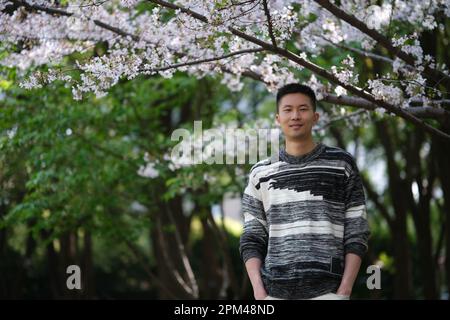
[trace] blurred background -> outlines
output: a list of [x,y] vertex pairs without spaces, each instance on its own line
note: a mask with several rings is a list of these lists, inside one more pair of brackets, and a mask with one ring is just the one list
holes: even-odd
[[[107,97],[74,102],[69,89],[57,85],[28,92],[15,86],[11,80],[1,80],[0,115],[0,193],[0,297],[9,299],[24,298],[81,298],[85,299],[146,298],[194,298],[192,287],[198,287],[198,297],[207,299],[252,298],[252,291],[238,253],[239,236],[242,230],[240,200],[251,165],[196,165],[173,168],[164,164],[164,157],[175,143],[170,139],[174,128],[186,128],[193,132],[193,120],[202,119],[204,128],[226,123],[249,124],[265,118],[268,124],[274,123],[275,98],[261,85],[248,81],[240,93],[231,93],[215,79],[194,79],[180,74],[171,79],[137,79],[116,85]],[[354,298],[448,298],[448,282],[445,259],[449,236],[450,183],[448,153],[428,135],[397,118],[379,118],[354,122],[348,118],[328,122],[326,127],[315,132],[315,140],[347,149],[355,156],[364,179],[369,219],[372,232],[369,249],[354,289]],[[80,265],[82,272],[82,290],[66,290],[66,267],[72,264]],[[382,290],[367,290],[367,265],[378,264],[382,271]],[[331,117],[339,114],[341,106],[321,105],[318,111]]]

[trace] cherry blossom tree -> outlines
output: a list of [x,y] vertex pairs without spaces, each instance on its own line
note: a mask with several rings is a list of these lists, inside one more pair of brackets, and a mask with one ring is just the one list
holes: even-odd
[[[450,15],[450,0],[411,1],[401,0],[379,2],[359,0],[337,2],[326,0],[287,1],[279,0],[182,0],[174,1],[152,0],[60,0],[0,0],[0,14],[1,64],[19,70],[23,76],[21,86],[28,88],[41,87],[59,79],[71,86],[74,98],[79,99],[90,93],[103,97],[120,79],[132,79],[140,75],[150,76],[156,74],[170,78],[177,70],[199,78],[210,75],[219,75],[232,91],[240,91],[244,76],[263,82],[271,93],[284,84],[303,79],[316,90],[319,99],[324,102],[360,108],[385,116],[395,115],[438,137],[450,140],[450,134],[439,125],[449,121],[449,101],[450,76],[447,66],[436,56],[426,54],[420,39],[421,32],[442,32]],[[368,57],[383,64],[382,72],[366,81],[361,81],[354,65]],[[330,67],[321,66],[320,55],[331,47],[349,51],[348,57]],[[100,56],[86,54],[98,43],[105,43],[107,50]],[[78,53],[77,59],[66,58]]]

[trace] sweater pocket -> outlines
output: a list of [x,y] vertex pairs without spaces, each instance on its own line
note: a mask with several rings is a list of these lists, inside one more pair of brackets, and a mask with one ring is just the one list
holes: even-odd
[[337,257],[331,256],[330,257],[330,270],[329,272],[336,275],[342,275],[344,271],[344,263],[343,259]]

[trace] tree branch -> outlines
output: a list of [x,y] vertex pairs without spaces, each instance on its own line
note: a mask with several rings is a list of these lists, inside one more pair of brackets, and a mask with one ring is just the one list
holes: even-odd
[[141,72],[156,72],[165,71],[170,69],[179,68],[184,66],[188,66],[200,64],[215,61],[224,59],[237,55],[243,54],[261,52],[265,50],[261,48],[256,48],[258,49],[248,49],[236,51],[222,56],[203,59],[190,61],[182,63],[175,64],[164,67],[156,68],[152,69],[148,69],[138,70]]
[[135,41],[139,41],[140,39],[138,36],[128,33],[120,29],[107,24],[99,20],[93,20],[94,23],[98,26],[102,28],[110,31],[124,37],[130,37]]
[[[410,113],[419,118],[431,118],[442,121],[450,118],[450,113],[448,110],[438,107],[437,106],[450,104],[450,100],[442,99],[444,100],[432,100],[429,107],[423,107],[423,101],[416,99],[411,101],[410,107],[402,109],[409,113]],[[380,106],[370,102],[365,99],[357,97],[343,95],[339,96],[327,93],[321,93],[324,97],[321,101],[338,105],[351,106],[364,109],[369,111],[373,111]],[[261,75],[251,70],[247,69],[241,75],[263,83],[267,84]],[[222,65],[221,70],[230,74],[234,74],[231,70],[223,66]]]
[[[346,22],[375,40],[381,45],[388,50],[389,53],[400,58],[408,64],[416,68],[415,62],[417,60],[410,54],[405,52],[400,48],[393,45],[390,39],[387,38],[376,30],[370,28],[363,22],[354,16],[349,14],[328,0],[314,0],[314,1],[340,19]],[[424,66],[423,74],[428,78],[433,80],[437,83],[443,82],[447,85],[450,85],[450,76],[438,70],[430,68],[429,66]]]
[[362,89],[357,88],[352,85],[341,82],[338,78],[321,67],[308,61],[289,51],[278,47],[276,49],[273,45],[246,34],[234,28],[230,27],[229,30],[234,34],[242,38],[259,45],[263,48],[286,58],[312,71],[318,75],[332,82],[341,86],[356,95],[384,108],[390,112],[398,116],[408,120],[428,132],[442,138],[450,140],[450,135],[431,126],[422,120],[409,113],[405,112],[402,108],[393,105],[387,102],[375,99],[375,97]]
[[185,292],[185,293],[194,298],[198,298],[198,295],[195,295],[194,288],[189,287],[189,286],[178,271],[171,258],[168,253],[168,248],[166,245],[166,241],[164,237],[164,231],[160,220],[157,216],[156,220],[157,234],[161,246],[163,258],[171,272],[172,275],[176,281],[181,287]]
[[188,14],[196,19],[201,21],[205,23],[209,23],[207,17],[200,14],[196,12],[178,5],[171,3],[167,1],[159,0],[148,0],[148,1],[159,5],[168,8],[175,10],[179,10],[184,13]]
[[[322,101],[335,104],[342,105],[352,106],[362,108],[371,111],[373,111],[380,106],[364,99],[356,97],[341,95],[343,96],[338,96],[326,93],[323,93],[324,97]],[[450,113],[447,109],[432,107],[410,107],[402,109],[418,118],[431,118],[439,120],[445,120],[450,118]],[[432,105],[437,105],[446,101],[444,100],[435,100],[437,101],[432,101]],[[416,105],[421,102],[417,100],[413,100],[410,105]]]
[[314,130],[322,130],[331,125],[332,123],[346,119],[353,118],[351,117],[357,116],[367,111],[365,110],[359,110],[345,115],[336,117],[331,119],[327,122],[321,126],[317,128],[314,128]]
[[143,254],[134,244],[127,240],[125,240],[125,242],[128,247],[138,261],[140,263],[144,270],[151,280],[155,282],[157,286],[169,296],[173,299],[177,299],[173,292],[172,292],[167,288],[166,284],[163,283],[157,275],[152,272],[148,266],[148,260]]
[[190,288],[192,292],[193,297],[198,299],[199,295],[199,290],[196,278],[190,263],[184,246],[182,241],[181,236],[178,230],[176,222],[174,218],[171,210],[168,204],[164,202],[165,207],[169,217],[170,222],[174,225],[174,232],[175,238],[180,255],[185,270],[190,284]]
[[212,214],[211,210],[207,210],[207,220],[219,244],[222,251],[224,262],[224,268],[231,283],[231,287],[233,291],[234,296],[236,297],[238,293],[238,285],[236,281],[232,266],[233,266],[232,260],[230,255],[225,232],[226,231],[224,224],[223,227],[225,231],[224,233],[217,225]]
[[[319,36],[320,38],[334,46],[343,49],[354,52],[355,53],[361,56],[365,57],[369,57],[375,60],[377,60],[385,62],[392,64],[394,63],[394,60],[390,59],[391,58],[386,57],[376,54],[348,46],[344,45],[340,43],[336,43],[330,40],[323,36]],[[410,67],[409,64],[408,67]]]
[[269,35],[271,39],[272,43],[274,47],[277,47],[277,45],[275,37],[273,31],[273,27],[271,17],[268,6],[267,0],[263,0],[264,11],[267,19],[268,29]]
[[22,6],[29,10],[32,10],[43,11],[50,14],[67,16],[71,16],[74,14],[57,8],[53,8],[35,4],[30,4],[25,1],[21,0],[8,0],[17,6],[20,7]]
[[380,213],[387,222],[391,229],[394,223],[394,219],[392,217],[389,213],[385,205],[379,200],[379,196],[373,188],[369,180],[364,177],[364,175],[360,175],[364,186],[367,192],[368,196],[375,205],[377,209],[378,209]]
[[[8,0],[17,6],[21,6],[29,10],[35,10],[45,12],[53,15],[72,16],[74,13],[57,8],[53,8],[45,6],[33,4],[30,4],[25,1],[21,0]],[[94,24],[102,28],[125,37],[129,36],[135,41],[139,41],[139,37],[132,34],[126,32],[118,28],[114,27],[99,20],[93,20]]]

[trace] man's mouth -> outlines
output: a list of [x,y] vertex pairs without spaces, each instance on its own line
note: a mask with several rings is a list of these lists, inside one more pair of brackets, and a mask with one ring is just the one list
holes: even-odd
[[297,129],[303,126],[302,124],[293,124],[288,127],[290,127],[296,129]]

